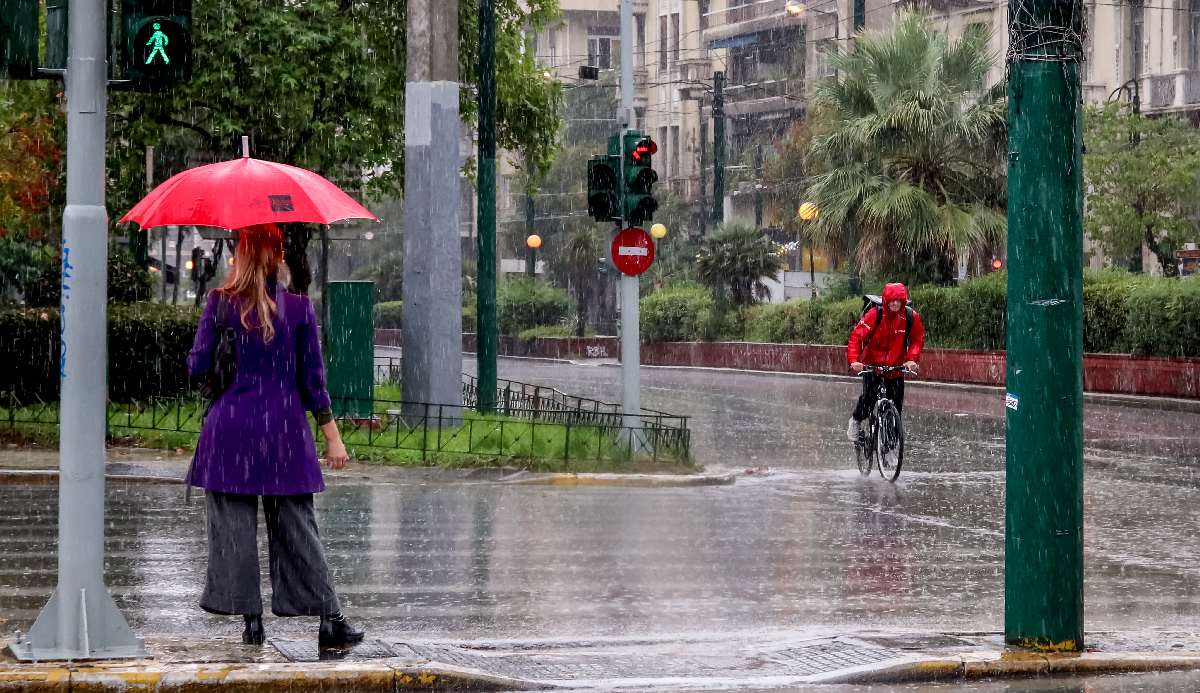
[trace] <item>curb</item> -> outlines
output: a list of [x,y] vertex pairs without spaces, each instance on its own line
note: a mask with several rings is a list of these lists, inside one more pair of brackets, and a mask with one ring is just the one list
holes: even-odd
[[[703,475],[585,473],[563,473],[529,474],[520,472],[512,477],[493,479],[494,483],[518,485],[573,486],[606,486],[640,488],[657,488],[730,485],[735,483],[737,474]],[[15,484],[55,484],[60,476],[58,470],[24,470],[0,468],[0,485]],[[178,477],[143,474],[105,474],[105,482],[182,484],[182,479]]]
[[716,475],[595,474],[572,473],[554,473],[509,480],[501,483],[518,485],[571,486],[597,486],[651,488],[664,488],[731,485],[735,483],[737,474],[733,473]]
[[166,667],[155,664],[118,664],[16,665],[0,662],[0,691],[18,691],[36,693],[140,693],[195,693],[216,689],[260,693],[361,693],[365,691],[480,691],[535,690],[548,688],[530,682],[433,664],[426,666],[390,666],[382,663],[358,662],[330,664],[313,663],[299,664],[182,664]]
[[[59,470],[33,470],[0,468],[0,485],[13,484],[45,484],[56,483],[60,475]],[[116,481],[134,483],[165,483],[182,484],[182,478],[171,476],[162,476],[146,474],[106,474],[104,476],[106,482]]]
[[1004,653],[997,656],[964,655],[953,658],[920,660],[873,671],[852,674],[823,682],[846,684],[890,684],[976,681],[986,679],[1009,679],[1075,675],[1085,676],[1152,673],[1175,671],[1200,670],[1200,653],[1182,655],[1177,653],[1113,654],[1097,653],[1065,654]]

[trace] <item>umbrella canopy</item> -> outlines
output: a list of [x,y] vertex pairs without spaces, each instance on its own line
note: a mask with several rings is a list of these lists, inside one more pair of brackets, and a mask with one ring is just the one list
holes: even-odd
[[349,219],[368,219],[378,221],[378,218],[325,178],[311,171],[289,165],[244,157],[239,159],[201,166],[179,173],[158,186],[121,218],[120,222],[136,221],[142,229],[170,225],[188,225],[238,229],[257,224],[299,222],[327,224]]

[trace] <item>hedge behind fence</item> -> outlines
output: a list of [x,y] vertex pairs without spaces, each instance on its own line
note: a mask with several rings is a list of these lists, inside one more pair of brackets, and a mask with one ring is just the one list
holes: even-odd
[[[1112,271],[1086,272],[1084,283],[1084,347],[1086,352],[1200,357],[1200,278],[1168,279]],[[1007,276],[997,272],[956,287],[916,287],[910,291],[912,302],[924,320],[928,347],[1002,351],[1006,346]],[[746,310],[741,319],[747,341],[783,343],[844,344],[861,311],[861,297],[837,301],[819,300],[755,306]],[[695,316],[714,309],[710,296],[694,286],[683,292],[665,289],[642,300],[642,335],[649,341],[696,341],[729,338],[730,334],[715,334],[706,326],[722,322],[717,320],[696,321]]]
[[[154,396],[175,396],[188,390],[186,358],[193,341],[198,315],[196,309],[151,303],[110,305],[108,329],[108,378],[109,398],[114,401],[144,400]],[[12,394],[23,400],[58,400],[60,386],[59,357],[60,335],[59,310],[52,308],[0,309],[0,395]]]

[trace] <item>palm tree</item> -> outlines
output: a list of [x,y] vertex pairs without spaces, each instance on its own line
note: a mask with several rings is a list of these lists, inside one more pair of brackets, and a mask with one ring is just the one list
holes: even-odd
[[768,296],[768,289],[762,278],[773,277],[784,268],[784,260],[767,237],[753,227],[736,224],[725,224],[702,242],[700,250],[696,257],[696,269],[701,281],[712,289],[719,300],[727,300],[736,305],[749,305]]
[[880,270],[915,269],[927,279],[950,280],[957,255],[989,252],[1003,241],[1006,232],[1005,169],[1006,113],[1003,84],[985,90],[985,78],[995,59],[988,48],[989,33],[985,25],[971,25],[960,39],[952,41],[919,13],[900,14],[890,32],[864,32],[857,37],[853,50],[839,50],[830,57],[840,76],[820,83],[815,96],[824,123],[809,152],[821,172],[811,178],[807,194],[821,211],[811,230],[813,239],[835,251],[848,251],[858,267]]

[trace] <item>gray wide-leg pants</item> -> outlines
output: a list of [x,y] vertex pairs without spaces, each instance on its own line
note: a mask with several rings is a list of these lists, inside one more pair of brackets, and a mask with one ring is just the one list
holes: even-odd
[[[312,494],[290,496],[262,496],[269,541],[269,565],[272,588],[271,612],[277,616],[317,616],[338,613],[340,608],[318,533]],[[207,491],[208,563],[206,582],[200,601],[201,608],[211,613],[256,615],[262,613],[257,534],[258,520],[258,496]]]

